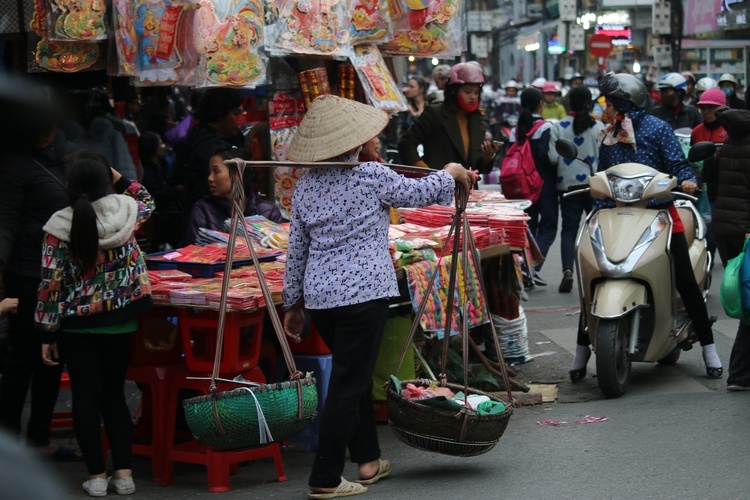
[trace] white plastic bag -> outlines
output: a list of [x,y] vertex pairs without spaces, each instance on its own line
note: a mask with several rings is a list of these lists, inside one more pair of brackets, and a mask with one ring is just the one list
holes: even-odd
[[528,334],[526,317],[522,307],[519,304],[519,316],[515,319],[509,320],[493,314],[492,319],[497,333],[500,346],[505,360],[508,364],[523,363],[533,360],[533,357],[529,354],[528,343]]

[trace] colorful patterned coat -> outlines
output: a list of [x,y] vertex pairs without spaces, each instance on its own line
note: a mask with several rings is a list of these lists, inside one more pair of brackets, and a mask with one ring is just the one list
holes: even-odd
[[73,211],[71,207],[56,212],[44,227],[45,234],[43,244],[41,277],[35,321],[37,328],[46,333],[43,337],[43,341],[54,341],[54,335],[49,335],[62,328],[90,328],[112,325],[129,319],[152,307],[150,296],[151,291],[144,258],[138,246],[134,233],[149,217],[155,206],[149,193],[139,183],[120,180],[114,188],[125,195],[108,195],[92,203],[97,215],[99,230],[99,257],[93,270],[84,273],[70,258],[69,237]]

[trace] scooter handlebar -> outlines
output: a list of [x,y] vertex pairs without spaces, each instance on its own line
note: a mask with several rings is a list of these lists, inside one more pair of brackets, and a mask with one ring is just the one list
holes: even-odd
[[580,185],[576,185],[570,186],[566,192],[561,197],[566,198],[582,193],[589,192],[591,188],[586,184],[582,184]]
[[672,191],[675,197],[687,199],[694,202],[698,202],[700,194],[701,194],[701,190],[697,189],[694,191],[694,195],[692,195],[682,192],[680,188],[677,188]]

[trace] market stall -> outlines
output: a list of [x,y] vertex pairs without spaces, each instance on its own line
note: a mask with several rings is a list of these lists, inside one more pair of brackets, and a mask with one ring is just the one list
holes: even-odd
[[[406,109],[406,103],[393,75],[393,56],[456,58],[466,48],[461,1],[439,0],[428,4],[403,0],[306,2],[299,0],[113,0],[110,11],[102,0],[82,0],[76,9],[64,1],[35,0],[28,71],[65,73],[103,70],[113,77],[127,77],[132,86],[142,88],[173,86],[240,88],[247,98],[240,119],[248,151],[256,161],[285,161],[288,145],[312,100],[321,95],[332,94],[366,103],[392,114]],[[206,381],[189,381],[212,371],[212,384],[217,375],[265,384],[286,373],[271,366],[289,365],[289,359],[275,361],[277,353],[264,342],[264,325],[280,300],[288,227],[257,216],[243,219],[239,227],[253,244],[231,238],[232,231],[200,230],[197,244],[148,255],[147,262],[158,312],[143,318],[135,342],[132,376],[151,390],[152,443],[141,451],[154,459],[154,481],[170,483],[175,460],[207,465],[210,491],[227,491],[230,471],[239,462],[261,457],[274,457],[278,480],[284,480],[277,443],[260,442],[255,454],[228,450],[221,462],[211,448],[196,442],[177,448],[174,441],[175,407],[168,402],[181,389],[206,389]],[[479,253],[465,272],[467,292],[476,299],[470,327],[486,325],[503,304],[496,281],[502,270],[512,287],[509,315],[518,311],[516,262],[528,246],[525,214],[497,192],[474,192],[466,212]],[[454,208],[430,207],[418,210],[402,209],[397,215],[403,220],[390,229],[391,256],[404,293],[393,304],[404,311],[409,324],[420,299],[433,294],[436,298],[421,319],[423,332],[437,332],[444,318],[447,284],[440,281],[434,290],[427,283],[430,274],[452,260],[446,254],[463,242],[451,239],[448,227],[455,215]],[[296,181],[305,173],[305,167],[277,164],[272,168],[257,168],[268,181],[259,188],[271,195],[288,219]],[[315,356],[317,376],[324,377],[327,350],[312,326],[310,335],[294,349],[296,356]],[[381,351],[382,373],[391,373],[395,365],[392,351]],[[392,327],[393,339],[403,338],[404,321]],[[171,429],[166,437],[156,438],[158,427]],[[489,266],[486,283],[478,283],[485,265]],[[250,267],[252,249],[262,264]],[[484,287],[494,291],[483,298],[478,291]],[[233,270],[224,269],[227,259],[234,261]],[[374,382],[379,388],[386,379]]]

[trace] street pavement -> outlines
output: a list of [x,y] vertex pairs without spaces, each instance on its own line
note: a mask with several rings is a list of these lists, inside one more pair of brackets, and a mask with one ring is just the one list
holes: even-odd
[[[384,499],[579,499],[735,499],[750,498],[748,465],[750,461],[750,393],[727,393],[726,372],[738,321],[726,318],[716,297],[723,270],[719,262],[714,270],[714,282],[709,299],[709,313],[720,317],[714,328],[718,353],[726,370],[722,380],[707,380],[699,347],[684,353],[676,366],[664,367],[653,364],[634,364],[629,390],[621,399],[605,400],[596,385],[594,356],[588,364],[589,376],[577,384],[570,383],[567,373],[574,349],[578,316],[576,287],[571,294],[559,294],[556,288],[561,278],[558,237],[541,272],[550,286],[531,289],[523,305],[528,319],[529,349],[535,360],[515,367],[527,383],[558,384],[557,402],[515,409],[505,434],[491,452],[472,458],[458,458],[423,452],[404,445],[394,437],[386,423],[379,426],[383,456],[392,460],[394,471],[390,477],[374,485],[363,498]],[[278,483],[272,462],[256,461],[239,467],[239,474],[231,477],[231,491],[220,494],[207,493],[206,469],[198,465],[176,464],[174,482],[164,488],[150,481],[150,460],[134,457],[134,473],[137,489],[134,498],[306,499],[306,484],[314,455],[292,444],[281,452],[288,481]],[[55,463],[50,466],[58,481],[59,499],[87,498],[80,486],[86,475],[83,463]],[[70,435],[56,434],[57,442],[75,444]],[[355,479],[356,467],[349,463],[344,477]],[[582,423],[587,416],[602,418],[592,423]]]

